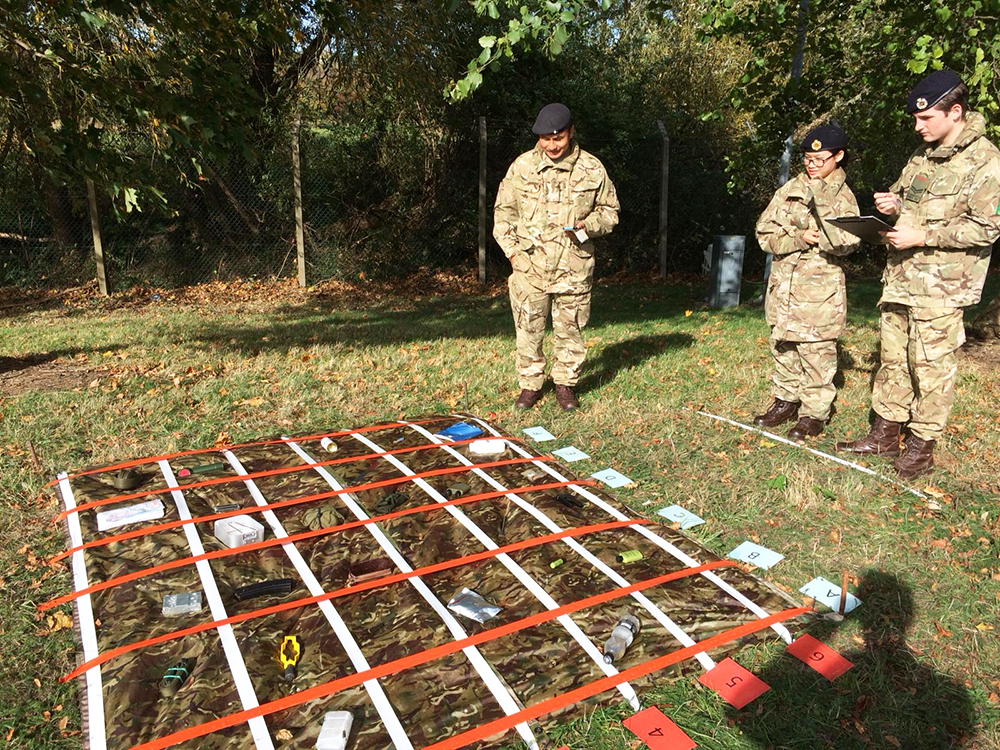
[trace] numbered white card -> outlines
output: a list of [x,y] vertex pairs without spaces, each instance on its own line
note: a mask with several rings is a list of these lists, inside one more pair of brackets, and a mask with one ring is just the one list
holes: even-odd
[[539,426],[525,428],[522,431],[530,438],[539,442],[554,440],[555,436],[553,435],[543,427]]
[[591,474],[592,477],[600,481],[613,488],[618,488],[634,484],[633,480],[613,469],[609,468],[604,470]]
[[572,462],[589,458],[589,455],[572,446],[553,451],[553,454],[568,462]]
[[[798,590],[834,611],[839,611],[841,595],[841,587],[836,585],[821,577],[817,577]],[[844,612],[847,613],[861,605],[862,601],[848,592]]]
[[656,511],[657,513],[672,523],[679,523],[682,530],[691,528],[704,523],[704,519],[676,504]]
[[784,556],[774,551],[749,541],[745,541],[729,553],[728,557],[752,564],[763,569],[769,569],[782,560]]

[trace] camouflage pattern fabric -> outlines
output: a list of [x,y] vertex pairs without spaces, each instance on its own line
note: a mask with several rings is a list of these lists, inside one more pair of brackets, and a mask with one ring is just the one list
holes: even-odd
[[591,294],[547,294],[536,290],[519,274],[512,274],[509,280],[509,291],[516,332],[516,363],[519,385],[521,389],[540,390],[545,380],[546,359],[542,350],[547,318],[551,307],[554,336],[552,378],[556,384],[573,386],[577,384],[586,354],[586,350],[581,330],[589,322]]
[[897,225],[923,229],[927,232],[926,246],[903,250],[888,249],[881,302],[918,307],[965,307],[979,302],[994,242],[1000,237],[1000,217],[997,212],[1000,201],[1000,152],[984,135],[985,119],[975,112],[967,114],[967,123],[957,142],[951,146],[923,145],[915,151],[899,178],[890,188],[902,202]]
[[[211,630],[128,653],[101,665],[108,748],[120,750],[243,708],[216,631]],[[323,614],[315,604],[249,620],[232,626],[258,700],[262,704],[356,671]],[[378,680],[410,741],[417,749],[504,715],[463,652]],[[555,620],[481,645],[479,650],[519,705],[530,705],[602,677],[602,671]],[[372,666],[454,640],[444,624],[409,581],[338,598],[332,602]],[[202,591],[197,568],[188,565],[92,594],[99,651],[211,620],[207,605],[198,613],[166,619],[160,613],[165,593]],[[361,686],[265,716],[272,738],[285,729],[293,739],[274,742],[280,750],[314,747],[325,711],[348,710],[355,716],[349,750],[385,750],[392,742],[365,689]],[[496,558],[423,576],[423,581],[443,603],[467,586],[504,609],[486,624],[461,621],[469,635],[543,611],[544,606]],[[697,641],[757,618],[702,575],[646,590],[647,597]],[[483,551],[483,545],[448,513],[431,510],[378,523],[378,527],[414,568]],[[513,552],[510,557],[561,605],[616,588],[616,584],[562,541]],[[300,579],[282,546],[211,560],[209,564],[229,616],[309,595],[302,583],[287,597],[271,595],[239,603],[233,597],[234,588],[273,578]],[[578,537],[581,545],[632,583],[683,568],[679,560],[631,528]],[[90,584],[192,554],[180,528],[85,551]],[[345,586],[349,567],[385,556],[368,528],[362,527],[294,543],[312,572],[327,592]],[[676,650],[681,645],[631,598],[625,597],[570,616],[599,649],[624,611],[635,613],[643,623],[641,632],[618,666],[623,669]],[[551,532],[506,496],[462,506],[462,511],[500,546]],[[520,495],[563,529],[612,521],[606,510],[583,498],[581,509],[557,501],[558,489]],[[288,535],[353,516],[340,496],[274,511]],[[331,490],[314,468],[301,471],[254,480],[264,498],[270,503]],[[237,502],[253,513],[254,502],[244,481],[181,491],[194,517],[212,513],[212,506]],[[723,568],[716,573],[765,610],[775,613],[797,603],[739,568]],[[388,502],[403,510],[433,501],[418,485],[411,482],[351,494],[369,514]],[[287,444],[232,449],[248,473],[306,464]],[[328,467],[344,486],[402,476],[401,471],[382,457]],[[445,496],[495,491],[474,472],[428,477],[426,481]],[[254,747],[246,724],[180,745],[213,750],[243,750]],[[117,496],[108,471],[69,480],[77,503]],[[393,450],[427,444],[427,438],[408,426],[393,426],[365,434],[381,448]],[[528,463],[484,470],[496,481],[510,488],[553,481]],[[396,456],[416,473],[460,465],[454,456],[435,448]],[[277,653],[283,636],[295,634],[303,647],[294,684],[284,683]],[[157,685],[166,670],[184,657],[194,662],[190,677],[171,698],[161,697]],[[655,525],[656,533],[703,564],[719,558],[678,531]],[[531,723],[540,741],[548,729],[584,713],[581,705]],[[337,438],[337,458],[370,454],[373,449],[350,437]],[[692,659],[675,668],[632,683],[637,689],[698,668]],[[156,463],[139,466],[144,491],[165,486]],[[210,453],[171,460],[172,470],[221,461],[220,454]],[[94,511],[79,514],[84,542],[99,538]],[[195,525],[208,552],[223,548],[208,524]],[[329,458],[316,439],[302,441],[301,447],[316,461]],[[640,549],[643,559],[630,565],[616,562],[616,554],[627,549]],[[512,731],[474,746],[491,749],[518,739]],[[424,427],[433,433],[466,418],[443,416]],[[236,474],[228,468],[180,480],[180,484]],[[162,495],[167,514],[157,522],[177,520],[178,511],[170,495]],[[618,705],[621,696],[610,690],[591,704]],[[591,488],[606,503],[628,513],[608,492]],[[739,647],[735,643],[712,653],[717,659]],[[479,463],[466,444],[453,449]],[[559,557],[566,562],[553,570],[549,564]],[[133,523],[109,534],[143,527]],[[496,459],[517,457],[510,449]],[[573,480],[571,470],[552,464]]]
[[[773,255],[765,306],[765,319],[772,328],[772,338],[783,341],[830,341],[842,335],[846,320],[846,285],[840,259],[854,251],[860,242],[858,238],[821,220],[846,215],[858,215],[858,204],[846,181],[844,170],[838,168],[824,181],[812,185],[804,172],[780,188],[757,222],[756,235],[762,250]],[[802,238],[802,232],[816,229],[821,237],[818,245],[807,245]]]
[[835,341],[800,342],[782,341],[772,337],[769,342],[774,367],[772,373],[772,396],[781,400],[800,403],[798,415],[824,421],[829,420],[836,391],[833,381],[837,370],[837,347]]
[[[495,206],[494,237],[513,266],[508,282],[517,339],[517,371],[521,389],[539,390],[544,382],[545,359],[541,351],[548,311],[551,307],[555,343],[551,376],[557,384],[576,386],[586,353],[581,332],[590,317],[590,295],[594,273],[593,238],[608,234],[618,223],[619,204],[613,184],[600,161],[573,142],[569,154],[555,162],[539,147],[523,154],[514,161],[500,185]],[[588,238],[583,244],[563,228],[583,221]]]
[[909,424],[910,430],[922,440],[936,440],[942,436],[953,404],[955,379],[957,371],[957,350],[965,340],[962,308],[916,308],[884,303],[881,310],[880,327],[881,364],[874,379],[872,401],[873,409],[885,419]]

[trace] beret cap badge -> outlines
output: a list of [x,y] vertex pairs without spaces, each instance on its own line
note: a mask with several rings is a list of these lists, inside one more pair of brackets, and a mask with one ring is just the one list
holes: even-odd
[[916,104],[919,110],[927,109],[928,103],[927,98],[921,97],[916,100]]
[[820,150],[822,147],[822,142],[818,139],[816,139],[812,141],[811,146],[813,150]]

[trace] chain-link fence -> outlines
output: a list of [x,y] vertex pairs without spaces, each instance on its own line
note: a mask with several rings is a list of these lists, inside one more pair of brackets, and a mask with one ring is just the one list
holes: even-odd
[[[510,268],[492,237],[492,209],[499,183],[511,162],[536,142],[523,122],[493,121],[486,122],[485,216],[479,210],[481,132],[478,121],[458,129],[430,128],[405,123],[377,130],[331,123],[303,122],[298,132],[306,283],[332,278],[389,278],[431,266],[474,275],[478,264],[480,220],[486,220],[488,278],[505,277]],[[211,279],[293,277],[298,270],[292,156],[292,133],[251,155],[235,149],[227,158],[212,160],[193,154],[186,178],[152,144],[135,137],[118,145],[143,172],[143,183],[155,186],[164,199],[147,199],[129,213],[98,184],[96,209],[110,288],[183,285]],[[741,175],[740,186],[731,188],[722,153],[710,140],[671,138],[667,165],[662,160],[664,141],[655,122],[645,127],[611,135],[578,132],[580,145],[600,158],[615,184],[622,207],[618,229],[599,243],[598,274],[657,271],[664,259],[666,271],[698,271],[703,246],[717,233],[747,234],[774,189],[777,165],[762,165],[758,173]],[[27,156],[0,165],[0,249],[4,284],[63,287],[93,278],[95,270],[91,214],[84,185],[54,186]],[[669,167],[665,258],[661,259],[661,188],[664,168]]]

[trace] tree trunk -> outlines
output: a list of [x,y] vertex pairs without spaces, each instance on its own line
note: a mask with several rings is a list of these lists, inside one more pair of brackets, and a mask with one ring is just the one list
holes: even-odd
[[53,239],[61,246],[74,246],[73,220],[68,192],[66,188],[57,184],[47,175],[42,176],[42,189],[45,206],[51,222]]
[[976,333],[984,338],[988,338],[995,339],[1000,338],[1000,293],[976,316],[969,326]]

